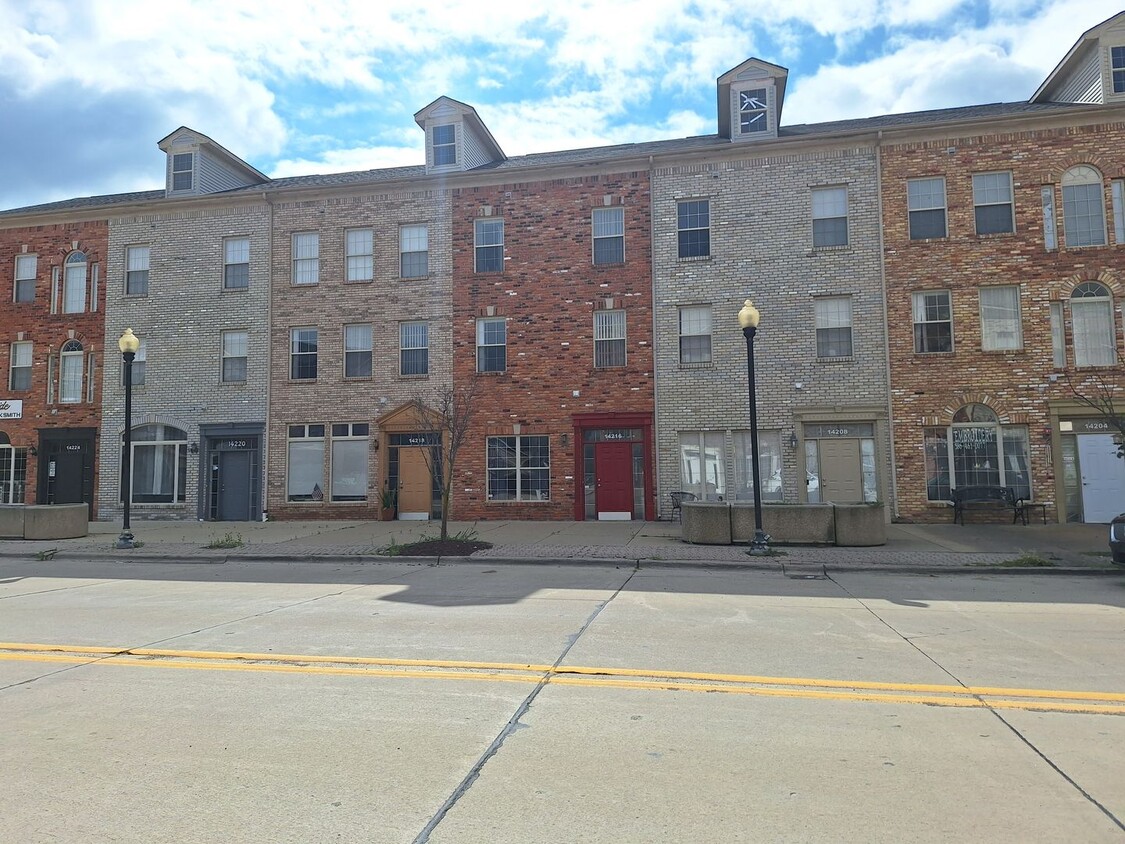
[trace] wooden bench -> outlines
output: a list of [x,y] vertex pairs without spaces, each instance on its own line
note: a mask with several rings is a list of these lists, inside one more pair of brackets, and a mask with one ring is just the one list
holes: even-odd
[[1026,511],[1021,505],[1022,499],[1016,499],[1012,488],[992,486],[963,486],[951,490],[951,498],[954,510],[954,523],[960,522],[964,526],[964,513],[966,509],[1011,510],[1013,514],[1013,524],[1022,517],[1024,524],[1026,524]]

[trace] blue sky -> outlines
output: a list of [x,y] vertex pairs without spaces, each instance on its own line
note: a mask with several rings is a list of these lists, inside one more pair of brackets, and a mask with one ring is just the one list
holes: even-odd
[[412,115],[443,93],[474,106],[507,155],[714,133],[715,78],[752,55],[790,68],[783,125],[1028,98],[1083,32],[1120,11],[1119,0],[761,0],[752,1],[599,0],[462,2],[458,0],[255,0],[188,0],[175,4],[128,0],[0,0],[0,209],[75,197],[163,187],[163,158],[155,143],[182,124],[201,131],[271,177],[421,164],[423,136]]

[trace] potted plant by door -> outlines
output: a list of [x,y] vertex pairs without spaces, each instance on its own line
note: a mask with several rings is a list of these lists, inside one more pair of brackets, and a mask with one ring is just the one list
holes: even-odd
[[381,492],[381,500],[380,521],[389,521],[394,520],[397,500],[396,491],[388,487]]

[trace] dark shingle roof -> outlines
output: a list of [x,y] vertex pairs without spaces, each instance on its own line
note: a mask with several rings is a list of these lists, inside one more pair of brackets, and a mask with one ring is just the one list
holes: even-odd
[[[808,124],[782,126],[779,131],[780,140],[863,133],[892,128],[919,127],[949,123],[1097,108],[1097,106],[1068,103],[1039,103],[1015,102],[971,106]],[[702,136],[521,155],[481,167],[471,172],[512,172],[530,168],[621,160],[710,149],[731,149],[731,142],[716,135]],[[338,173],[278,178],[265,183],[238,188],[210,195],[215,196],[272,193],[294,188],[311,188],[384,183],[426,177],[425,167],[417,165]],[[0,219],[11,216],[113,207],[130,203],[160,200],[166,198],[163,189],[74,199],[1,211]],[[759,144],[747,145],[747,149],[768,149],[769,140]]]

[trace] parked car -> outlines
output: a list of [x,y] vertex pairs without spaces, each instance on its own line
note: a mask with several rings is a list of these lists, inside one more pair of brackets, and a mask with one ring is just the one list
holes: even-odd
[[1114,564],[1125,565],[1125,513],[1116,516],[1111,522],[1110,527],[1109,544]]

